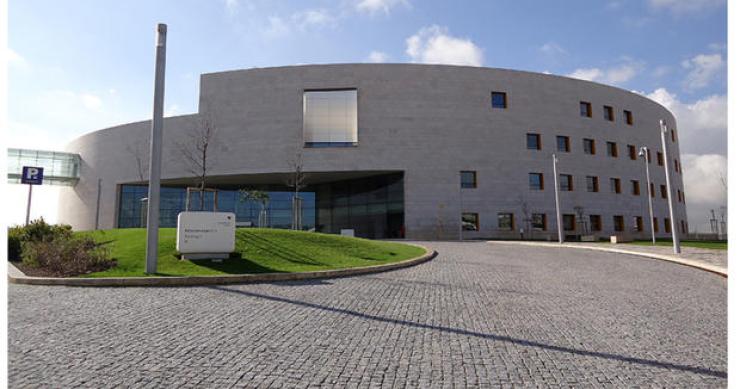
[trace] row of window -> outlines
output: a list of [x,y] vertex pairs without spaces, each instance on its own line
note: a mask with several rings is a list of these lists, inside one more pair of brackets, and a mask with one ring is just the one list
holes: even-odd
[[[590,215],[579,220],[575,214],[563,214],[562,219],[563,231],[575,231],[577,224],[581,232],[585,233],[598,232],[602,231],[602,219],[601,215]],[[464,231],[480,231],[480,221],[478,213],[464,212],[461,217],[462,227]],[[525,217],[524,223],[529,225],[532,229],[542,231],[547,231],[547,213],[532,213],[527,221]],[[498,213],[498,230],[505,231],[515,231],[515,218],[513,213]],[[624,215],[612,215],[613,230],[617,232],[625,232]],[[640,232],[644,231],[643,216],[633,216],[632,219],[631,231]],[[671,233],[671,223],[669,218],[664,218],[664,232]],[[655,232],[659,232],[659,223],[658,218],[653,217],[653,228]],[[686,233],[687,229],[687,225],[683,219],[680,222],[681,233]]]
[[[590,102],[580,101],[580,116],[585,117],[592,118],[592,105]],[[614,122],[615,118],[614,107],[605,105],[603,107],[603,117],[605,120]],[[629,125],[633,125],[634,121],[632,112],[628,110],[622,110],[622,117],[624,122]]]
[[[529,186],[530,190],[544,190],[544,173],[529,173]],[[573,176],[569,174],[559,174],[558,181],[559,191],[574,191]],[[587,192],[600,192],[599,180],[599,176],[586,176],[586,188]],[[621,179],[613,177],[609,179],[610,183],[610,189],[611,193],[618,194],[622,193]],[[633,195],[638,196],[641,194],[641,185],[639,180],[630,180],[631,186],[631,191]],[[661,198],[667,198],[667,186],[661,183],[660,188]],[[676,194],[679,203],[684,201],[683,192],[679,189]],[[655,197],[654,183],[650,182],[650,189],[651,197]]]
[[[631,160],[635,160],[640,156],[644,155],[647,159],[648,163],[652,163],[651,149],[647,148],[639,151],[635,145],[627,145],[628,154]],[[541,135],[537,133],[526,133],[526,148],[532,150],[542,150]],[[571,142],[569,136],[563,136],[557,135],[556,142],[557,151],[567,153],[571,152]],[[583,150],[585,154],[596,155],[596,143],[594,139],[588,138],[583,138]],[[609,157],[619,158],[619,150],[616,142],[606,141],[606,152]],[[656,152],[658,166],[664,166],[664,158],[662,152]],[[681,163],[675,158],[673,164],[674,170],[678,173],[682,173]]]

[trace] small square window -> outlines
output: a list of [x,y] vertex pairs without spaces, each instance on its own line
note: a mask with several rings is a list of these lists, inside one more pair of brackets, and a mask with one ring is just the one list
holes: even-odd
[[607,142],[607,154],[612,157],[618,157],[618,151],[616,142]]
[[633,116],[631,111],[625,110],[623,112],[624,116],[624,120],[626,124],[631,125],[633,125]]
[[613,218],[614,227],[614,231],[615,231],[619,232],[624,231],[624,219],[622,215],[614,215]]
[[595,141],[592,139],[585,138],[584,137],[583,142],[584,153],[592,155],[596,154],[595,153]]
[[502,92],[492,92],[492,106],[493,108],[497,108],[506,109],[507,107],[507,97],[506,93]]
[[566,174],[560,174],[559,177],[559,185],[560,191],[572,191],[573,189],[573,180],[572,175]]
[[589,215],[589,217],[590,227],[592,231],[601,231],[602,227],[601,220],[601,216],[599,215]]
[[604,111],[604,119],[610,121],[614,121],[614,112],[613,107],[609,106],[605,106],[603,107]]
[[640,185],[638,180],[631,180],[632,188],[632,194],[638,196],[640,195]]
[[460,171],[461,184],[461,188],[477,188],[477,175],[476,171]]
[[637,153],[636,146],[632,145],[628,145],[628,149],[630,158],[632,160],[636,160],[637,158]]
[[533,213],[531,216],[531,224],[533,229],[540,230],[544,231],[547,230],[547,225],[546,214],[542,213]]
[[565,136],[557,136],[556,140],[557,142],[557,150],[560,152],[570,152],[570,144],[569,137]]
[[598,177],[594,176],[588,176],[586,177],[587,185],[587,191],[590,192],[599,192],[599,190]]
[[616,194],[620,194],[621,192],[621,180],[618,178],[610,178],[610,182],[611,192]]
[[479,231],[479,220],[478,213],[462,213],[461,218],[463,231]]
[[527,136],[527,149],[534,150],[540,150],[541,148],[541,139],[539,134],[532,133],[528,133]]
[[563,230],[568,231],[574,231],[575,229],[575,215],[571,214],[563,214],[562,217],[563,226]]
[[592,117],[592,112],[591,103],[587,102],[580,102],[580,115],[583,117]]
[[543,175],[542,173],[529,173],[529,186],[530,190],[544,190]]
[[499,213],[498,216],[498,226],[499,230],[513,230],[514,228],[514,218],[512,213]]

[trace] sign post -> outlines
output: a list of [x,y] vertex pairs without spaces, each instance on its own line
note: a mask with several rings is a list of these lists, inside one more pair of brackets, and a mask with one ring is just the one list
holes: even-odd
[[22,169],[21,183],[29,185],[27,208],[26,216],[25,225],[28,225],[30,221],[30,213],[32,197],[32,189],[34,185],[42,185],[43,179],[43,167],[36,167],[24,166]]

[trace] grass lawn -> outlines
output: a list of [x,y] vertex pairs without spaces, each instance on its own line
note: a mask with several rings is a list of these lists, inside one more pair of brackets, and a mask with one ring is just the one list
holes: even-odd
[[[697,248],[710,249],[727,250],[727,241],[694,241],[688,240],[686,241],[681,241],[680,243],[682,247],[692,247]],[[656,239],[656,245],[661,246],[672,246],[673,244],[670,239]],[[636,241],[629,243],[632,244],[648,246],[652,245],[652,240],[646,241]]]
[[[334,235],[275,229],[237,229],[235,254],[219,263],[203,260],[198,261],[180,260],[175,249],[176,243],[176,228],[161,228],[159,234],[158,271],[156,275],[165,276],[217,275],[274,272],[300,272],[368,266],[395,262],[419,256],[426,252],[421,248],[400,243],[378,241]],[[110,250],[112,256],[117,262],[117,266],[102,272],[85,275],[85,277],[121,277],[144,276],[145,262],[146,230],[137,228],[79,232],[92,236],[99,242],[104,242]]]

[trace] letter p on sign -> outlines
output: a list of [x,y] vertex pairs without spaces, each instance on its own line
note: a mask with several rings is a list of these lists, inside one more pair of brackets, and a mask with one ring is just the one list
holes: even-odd
[[34,167],[24,166],[22,171],[21,182],[23,184],[37,185],[41,185],[43,181],[43,167]]

